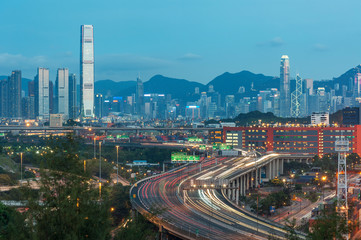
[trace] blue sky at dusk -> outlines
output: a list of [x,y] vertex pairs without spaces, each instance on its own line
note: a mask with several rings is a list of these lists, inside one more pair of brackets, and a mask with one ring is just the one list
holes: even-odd
[[110,79],[117,81],[135,80],[139,72],[144,81],[157,74],[205,83],[224,72],[237,72],[245,70],[272,76],[279,75],[279,61],[283,54],[289,55],[292,77],[298,72],[304,78],[312,78],[318,80],[332,78],[361,63],[361,1],[357,0],[342,1],[280,0],[259,0],[251,1],[229,0],[143,0],[104,0],[48,1],[42,0],[16,0],[12,1],[1,1],[0,8],[1,19],[0,30],[0,75],[9,75],[11,70],[18,69],[23,70],[23,77],[34,78],[37,67],[50,67],[52,81],[55,79],[56,68],[67,67],[74,73],[79,74],[80,36],[80,24],[94,24],[95,46],[95,80]]

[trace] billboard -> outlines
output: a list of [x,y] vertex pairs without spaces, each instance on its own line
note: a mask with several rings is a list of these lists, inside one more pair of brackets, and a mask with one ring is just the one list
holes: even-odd
[[188,140],[188,142],[203,142],[203,139],[202,138],[194,137],[189,137]]
[[222,143],[221,144],[217,143],[218,144],[213,144],[213,150],[229,150],[233,149],[233,146]]
[[196,155],[187,155],[187,153],[183,152],[173,152],[171,155],[171,162],[174,163],[185,163],[198,162],[200,160],[200,156]]

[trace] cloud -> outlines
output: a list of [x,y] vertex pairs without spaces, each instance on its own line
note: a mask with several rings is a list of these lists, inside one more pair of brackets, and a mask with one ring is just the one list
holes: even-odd
[[199,55],[191,53],[187,53],[182,56],[176,59],[178,60],[185,61],[200,60],[202,57]]
[[259,46],[264,47],[262,46],[271,47],[281,47],[279,46],[285,45],[285,43],[281,37],[276,37],[272,39],[267,41],[258,43],[257,46]]
[[39,66],[46,64],[47,60],[45,56],[41,56],[27,57],[20,54],[19,54],[0,53],[0,64],[1,68],[0,69],[28,69]]
[[314,44],[312,47],[312,48],[314,51],[323,52],[329,50],[329,49],[326,45],[322,44],[317,43],[319,44]]

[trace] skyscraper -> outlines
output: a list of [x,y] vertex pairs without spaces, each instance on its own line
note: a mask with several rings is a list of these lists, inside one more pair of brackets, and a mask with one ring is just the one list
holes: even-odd
[[136,92],[135,101],[136,101],[135,108],[136,106],[135,112],[140,115],[143,115],[144,113],[144,87],[142,81],[138,75],[137,82]]
[[35,82],[35,105],[36,115],[40,117],[40,118],[47,119],[49,118],[49,69],[45,68],[38,68],[37,70],[37,74],[34,80]]
[[0,116],[3,117],[8,117],[8,80],[6,79],[4,79],[0,81]]
[[81,48],[80,71],[80,85],[81,115],[84,117],[94,117],[94,44],[93,25],[81,25]]
[[100,119],[101,117],[102,119],[103,105],[103,95],[99,93],[95,95],[95,116]]
[[12,73],[8,80],[8,100],[9,106],[8,111],[8,116],[12,118],[20,118],[21,116],[21,71],[19,70],[14,70],[16,71],[12,71]]
[[70,74],[69,77],[69,118],[72,119],[76,118],[78,114],[77,113],[77,87],[76,78],[75,74]]
[[289,117],[290,115],[291,106],[290,101],[290,71],[289,58],[286,54],[281,57],[280,70],[280,116],[283,117]]
[[64,115],[62,119],[67,119],[69,116],[69,72],[67,68],[62,68],[57,70],[56,87],[55,89],[56,93],[57,112]]

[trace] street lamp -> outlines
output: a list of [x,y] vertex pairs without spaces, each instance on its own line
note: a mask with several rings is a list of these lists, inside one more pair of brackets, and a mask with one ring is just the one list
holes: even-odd
[[99,141],[99,196],[101,199],[101,141]]
[[324,200],[324,186],[326,179],[327,181],[327,176],[322,176],[322,178],[321,178],[323,183],[322,186],[323,202]]
[[94,159],[96,159],[96,136],[94,136]]
[[117,144],[116,148],[117,154],[117,182],[116,182],[118,185],[118,171],[119,167],[118,162],[118,151],[119,147]]
[[23,157],[23,152],[20,153],[21,163],[21,184],[23,179],[22,175],[23,169],[22,171]]

